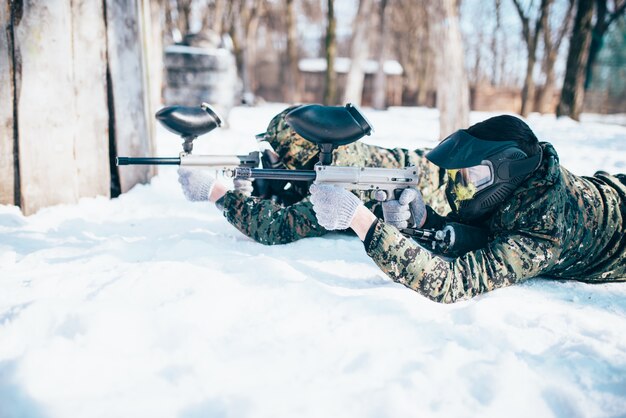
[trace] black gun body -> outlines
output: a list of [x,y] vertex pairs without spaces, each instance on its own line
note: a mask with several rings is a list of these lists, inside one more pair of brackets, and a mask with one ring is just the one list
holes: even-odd
[[117,157],[116,161],[116,165],[120,166],[125,165],[180,165],[180,157]]

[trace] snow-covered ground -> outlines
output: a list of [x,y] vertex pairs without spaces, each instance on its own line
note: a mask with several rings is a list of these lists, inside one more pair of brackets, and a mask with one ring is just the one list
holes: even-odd
[[[269,248],[255,243],[233,229],[212,205],[184,201],[174,168],[162,168],[150,186],[139,186],[117,199],[84,199],[77,205],[52,207],[25,218],[16,207],[0,206],[0,418],[97,417],[290,417],[626,417],[626,284],[591,285],[538,279],[450,306],[433,303],[385,277],[366,255],[358,238],[334,235]],[[596,170],[626,172],[626,127],[532,115],[528,121],[540,138],[554,143],[566,167],[579,174],[590,175]],[[438,135],[437,111],[419,108],[395,108],[383,113],[364,109],[377,131],[366,141],[386,146],[435,146]],[[197,141],[195,153],[246,153],[255,149],[254,137],[284,105],[270,104],[255,108],[235,108],[231,114],[231,129],[218,130]],[[160,130],[159,155],[176,155],[180,139]],[[474,112],[472,123],[491,115]]]

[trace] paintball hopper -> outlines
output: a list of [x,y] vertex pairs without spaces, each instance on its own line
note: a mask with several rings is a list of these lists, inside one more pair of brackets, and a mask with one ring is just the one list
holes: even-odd
[[326,106],[315,104],[299,106],[285,116],[285,122],[299,135],[309,141],[318,145],[320,149],[320,164],[329,165],[332,161],[332,152],[337,146],[346,145],[354,142],[366,135],[370,135],[373,129],[369,122],[355,105],[348,103],[345,107],[339,106]]
[[222,120],[216,111],[208,103],[202,103],[199,107],[176,106],[168,106],[158,111],[155,116],[158,121],[168,130],[181,136],[184,139],[183,148],[186,153],[191,153],[193,146],[192,141],[199,136],[207,133],[222,125]]

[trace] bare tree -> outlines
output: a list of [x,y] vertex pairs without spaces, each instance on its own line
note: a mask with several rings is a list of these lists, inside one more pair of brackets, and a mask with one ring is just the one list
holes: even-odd
[[404,90],[407,97],[415,96],[415,104],[424,105],[428,103],[429,94],[435,89],[434,77],[435,73],[435,54],[430,41],[431,24],[430,15],[425,1],[419,0],[416,5],[415,0],[395,0],[389,4],[389,15],[390,19],[389,32],[390,50],[394,51],[404,69],[403,78]]
[[575,120],[579,120],[584,96],[584,82],[585,72],[591,38],[593,11],[593,0],[577,0],[577,10],[570,42],[565,74],[564,83],[559,104],[556,112],[557,116],[568,116]]
[[208,2],[205,7],[202,16],[202,26],[201,31],[208,29],[221,36],[224,32],[225,18],[228,14],[228,0],[213,0]]
[[542,113],[550,113],[554,111],[552,102],[555,91],[555,79],[554,66],[557,59],[561,44],[571,25],[572,17],[574,7],[574,0],[570,0],[564,18],[561,20],[560,27],[556,28],[556,33],[553,33],[551,21],[547,13],[542,16],[543,36],[544,44],[543,69],[545,76],[545,82],[543,87],[540,91],[537,101],[538,111]]
[[593,64],[594,64],[598,54],[602,48],[604,41],[605,34],[613,22],[625,12],[626,8],[626,0],[619,1],[615,0],[613,2],[613,12],[610,12],[608,8],[607,0],[596,0],[596,20],[592,30],[591,42],[586,66],[585,85],[585,89],[587,89],[591,83],[593,72]]
[[334,67],[337,50],[336,33],[336,21],[334,11],[334,0],[327,0],[327,29],[325,41],[325,50],[327,66],[325,76],[325,86],[323,100],[325,105],[330,105],[335,104],[337,93],[335,68]]
[[437,107],[440,113],[440,137],[443,138],[459,129],[467,127],[469,120],[469,88],[463,60],[463,46],[460,32],[457,5],[455,0],[443,0],[430,4],[431,20],[433,24],[431,28],[431,41],[436,53]]
[[494,28],[492,34],[490,47],[492,52],[493,61],[491,69],[491,84],[494,86],[498,84],[498,73],[500,58],[500,46],[498,41],[498,37],[502,27],[501,23],[502,19],[501,12],[502,4],[502,0],[494,0],[495,23]]
[[376,109],[381,110],[386,109],[386,81],[385,68],[384,68],[387,43],[387,10],[388,0],[381,0],[379,6],[379,36],[378,59],[378,67],[374,82],[373,101],[372,105]]
[[[533,25],[531,20],[530,11],[524,11],[519,0],[512,0],[515,6],[522,23],[522,35],[527,48],[527,63],[523,89],[522,90],[522,103],[520,113],[522,116],[526,117],[531,109],[534,100],[535,92],[535,85],[533,76],[533,72],[536,61],[536,53],[538,42],[545,16],[549,13],[549,7],[552,0],[542,0],[538,14],[538,18],[535,20]],[[534,26],[534,30],[530,27]]]
[[183,38],[190,33],[191,23],[192,6],[193,0],[174,0],[175,8],[172,9],[175,13],[176,17],[174,21],[176,27]]
[[229,31],[233,42],[233,47],[237,63],[238,71],[242,79],[244,100],[251,101],[253,96],[254,88],[254,83],[252,67],[255,59],[255,55],[256,37],[259,25],[260,19],[265,9],[265,2],[262,0],[234,0],[230,2],[229,17],[231,24]]
[[368,31],[368,27],[372,26],[371,19],[373,15],[372,10],[373,0],[360,0],[356,17],[353,24],[351,44],[351,58],[349,71],[347,75],[343,101],[345,103],[351,102],[357,105],[361,104],[364,80],[365,75],[364,70],[364,66],[369,54],[369,47],[370,39]]
[[288,102],[293,103],[300,101],[299,86],[298,55],[298,46],[296,20],[295,4],[294,0],[286,0],[286,15],[287,37],[286,65],[285,84],[285,89],[284,96]]

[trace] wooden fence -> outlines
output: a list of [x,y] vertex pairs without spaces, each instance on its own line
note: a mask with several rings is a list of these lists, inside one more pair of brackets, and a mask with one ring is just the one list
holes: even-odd
[[135,167],[119,171],[110,163],[115,153],[138,156],[149,155],[154,151],[153,127],[153,98],[148,80],[148,63],[144,47],[152,37],[149,0],[107,0],[103,2],[84,0],[47,0],[43,2],[4,2],[0,7],[0,159],[0,204],[18,204],[25,214],[31,214],[43,207],[63,203],[75,203],[79,198],[127,191],[136,184],[147,182],[153,173],[149,167]]

